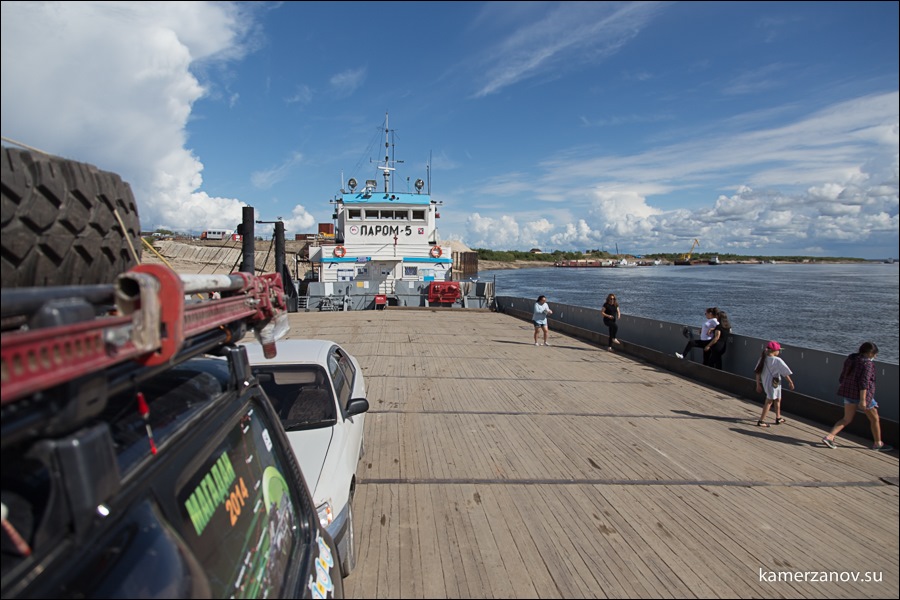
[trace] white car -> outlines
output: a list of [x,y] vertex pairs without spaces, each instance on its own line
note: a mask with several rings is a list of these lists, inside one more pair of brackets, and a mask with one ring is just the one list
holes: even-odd
[[344,577],[355,568],[356,553],[351,505],[355,489],[357,464],[364,451],[364,430],[365,414],[369,408],[363,374],[355,358],[334,342],[323,340],[289,340],[278,340],[276,358],[266,359],[259,344],[247,344],[247,351],[253,371],[280,417],[290,443],[302,470],[322,524],[336,542]]

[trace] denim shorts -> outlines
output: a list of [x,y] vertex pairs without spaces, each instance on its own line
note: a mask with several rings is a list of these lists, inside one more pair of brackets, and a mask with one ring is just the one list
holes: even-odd
[[537,321],[532,321],[535,327],[538,328],[544,327],[547,326],[547,322],[546,321],[542,323]]
[[[860,399],[853,399],[846,397],[842,397],[843,403],[845,405],[856,405],[860,404]],[[867,411],[878,407],[878,405],[874,398],[870,398],[872,399],[867,399],[867,405],[864,407]]]

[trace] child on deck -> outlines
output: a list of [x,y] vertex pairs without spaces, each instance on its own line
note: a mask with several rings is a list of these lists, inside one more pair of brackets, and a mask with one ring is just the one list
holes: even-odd
[[793,372],[780,357],[781,347],[777,341],[770,341],[766,346],[756,366],[755,371],[756,388],[757,392],[765,391],[766,399],[757,426],[762,427],[770,427],[765,421],[770,406],[774,404],[775,410],[775,425],[786,422],[781,416],[780,404],[782,389],[781,382],[782,378],[786,379],[792,391],[794,388],[794,384],[790,376]]

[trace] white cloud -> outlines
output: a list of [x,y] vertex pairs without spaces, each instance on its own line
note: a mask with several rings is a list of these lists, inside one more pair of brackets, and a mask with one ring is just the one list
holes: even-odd
[[308,85],[297,85],[293,94],[284,100],[288,104],[297,104],[304,106],[310,103],[313,97],[313,91]]
[[[539,14],[528,13],[531,23],[517,30],[484,53],[486,64],[477,68],[483,74],[475,97],[487,96],[526,79],[550,75],[562,68],[573,68],[583,64],[596,62],[616,52],[628,41],[636,36],[661,8],[661,4],[652,2],[618,3],[580,2],[563,2],[552,6],[552,10]],[[486,9],[493,12],[494,6]]]
[[521,240],[519,234],[519,226],[514,217],[508,215],[504,215],[497,219],[482,216],[478,213],[472,213],[466,221],[467,232],[466,241],[471,248],[515,248],[521,246]]
[[[479,216],[478,224],[490,223],[497,236],[491,246],[524,249],[532,245],[574,249],[626,243],[629,247],[659,251],[686,251],[691,239],[698,238],[709,251],[758,247],[771,252],[830,247],[829,241],[856,241],[860,247],[877,246],[878,254],[896,254],[898,227],[898,119],[898,94],[894,92],[851,99],[781,126],[745,131],[753,116],[745,115],[709,129],[715,132],[634,155],[593,155],[581,147],[541,163],[533,189],[511,185],[522,179],[520,174],[499,175],[479,188],[479,206],[489,207],[499,198],[514,192],[518,198],[516,215],[527,214],[550,194],[567,200],[566,210],[551,213],[552,228],[541,232],[542,236],[524,235],[524,227],[512,217],[500,222],[488,211]],[[718,184],[735,192],[707,199],[690,197],[692,188],[705,189]],[[476,237],[483,232],[469,231]]]
[[266,170],[256,171],[251,174],[251,181],[256,188],[263,189],[270,189],[272,186],[286,178],[295,168],[303,162],[303,155],[298,152],[294,152],[285,160],[279,165]]
[[623,189],[615,189],[619,186],[601,186],[592,191],[593,205],[591,211],[599,221],[614,222],[629,219],[644,219],[663,212],[648,205],[639,185]]
[[295,233],[315,233],[316,219],[308,212],[304,206],[298,204],[294,206],[291,216],[284,220],[286,237],[292,237],[288,234]]
[[762,91],[767,90],[780,85],[780,81],[776,76],[785,71],[785,65],[777,64],[771,64],[741,73],[734,78],[725,88],[722,92],[726,95],[756,94]]
[[243,4],[194,2],[2,2],[2,86],[2,134],[7,137],[54,154],[96,165],[102,169],[119,173],[133,188],[144,230],[164,225],[176,229],[232,226],[241,219],[241,202],[236,199],[212,197],[201,191],[203,165],[186,146],[185,129],[193,104],[207,92],[190,69],[209,62],[240,58],[244,51],[242,39],[253,20],[242,14]]
[[366,74],[366,68],[362,67],[357,69],[346,70],[331,77],[330,84],[335,91],[342,97],[346,97],[351,95],[362,85],[365,80]]
[[599,240],[601,236],[592,230],[585,220],[580,219],[575,223],[567,223],[561,232],[555,233],[549,237],[549,240],[555,247],[586,249],[591,246]]

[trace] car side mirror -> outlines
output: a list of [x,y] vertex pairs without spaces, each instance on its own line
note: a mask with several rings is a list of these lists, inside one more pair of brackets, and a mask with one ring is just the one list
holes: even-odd
[[369,410],[369,404],[366,398],[357,398],[349,400],[345,412],[347,417],[351,417],[355,415],[364,413]]

